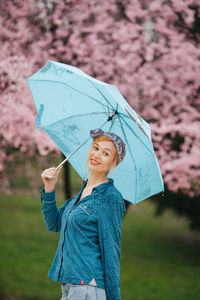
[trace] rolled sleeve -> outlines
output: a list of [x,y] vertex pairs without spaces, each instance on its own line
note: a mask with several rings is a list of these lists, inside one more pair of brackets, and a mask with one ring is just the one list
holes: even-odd
[[105,278],[105,286],[107,298],[109,300],[121,300],[120,291],[120,250],[121,232],[121,228],[123,219],[124,211],[124,203],[122,198],[120,194],[111,194],[110,196],[99,204],[99,218],[98,222],[99,232],[99,238],[102,260],[104,268]]

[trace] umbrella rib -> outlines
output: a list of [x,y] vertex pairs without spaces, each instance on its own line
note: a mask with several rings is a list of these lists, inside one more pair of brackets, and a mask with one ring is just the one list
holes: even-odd
[[149,148],[140,138],[133,130],[128,123],[127,123],[125,119],[121,117],[121,118],[123,121],[132,132],[140,141],[152,154],[152,150],[150,149]]
[[[95,101],[104,107],[108,109],[108,106],[107,106],[100,101],[95,98],[90,96],[90,95],[84,93],[75,88],[74,88],[69,85],[65,83],[63,84],[65,84],[72,89],[76,90],[76,91],[85,96],[86,96],[91,99]],[[108,105],[108,103],[111,104],[106,100],[108,99],[104,98],[106,101]],[[95,86],[94,87],[98,90]],[[109,114],[109,111],[108,112]]]
[[[130,146],[127,139],[124,129],[124,128],[121,121],[120,116],[117,114],[118,119],[121,126],[121,128],[123,135],[128,147],[132,160],[133,163],[136,171],[137,171],[137,169],[135,161],[131,151]],[[137,195],[137,176],[135,176],[136,177],[136,181],[135,188],[136,188],[135,195],[135,199]]]
[[129,118],[130,117],[136,124],[147,137],[149,138],[149,137],[146,133],[144,129],[142,127],[137,121],[138,120],[136,120],[129,114],[127,110],[126,110],[128,114],[128,115],[122,113],[120,114],[124,116],[123,117]]
[[[82,92],[75,88],[64,82],[62,82],[63,84],[68,86],[70,88],[85,96],[86,96],[91,99],[95,101],[103,106],[107,108],[107,106],[98,100],[94,98],[89,95]],[[45,81],[56,82],[52,80],[44,80],[38,79],[34,79],[34,81]]]
[[110,131],[113,126],[114,121],[112,119],[110,127],[108,131],[109,133]]
[[101,95],[105,100],[107,104],[108,113],[110,113],[108,103],[114,110],[114,108],[103,94],[89,79],[87,79],[90,83]]
[[63,120],[68,120],[72,118],[79,117],[87,116],[97,114],[107,114],[107,112],[92,112],[90,113],[79,114],[71,116],[70,116],[61,120],[59,120],[55,122],[45,126],[42,128],[44,129],[49,126],[53,126],[52,125],[57,123],[62,122],[63,125]]
[[103,106],[104,106],[106,107],[107,106],[98,100],[90,96],[89,95],[82,92],[77,89],[72,87],[69,85],[65,83],[63,84],[65,84],[72,89],[73,89],[81,94],[90,98]]

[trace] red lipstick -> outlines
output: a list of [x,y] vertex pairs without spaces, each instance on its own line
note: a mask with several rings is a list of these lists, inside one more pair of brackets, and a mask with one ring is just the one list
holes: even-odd
[[95,160],[96,159],[91,158],[90,161],[91,164],[94,165],[99,165],[100,163]]

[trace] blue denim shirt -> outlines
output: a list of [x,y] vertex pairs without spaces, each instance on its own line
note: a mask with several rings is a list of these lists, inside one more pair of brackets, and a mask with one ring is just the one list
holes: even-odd
[[65,204],[58,209],[56,205],[55,191],[46,194],[43,188],[41,192],[42,211],[45,223],[49,231],[60,232],[60,238],[55,257],[48,275],[52,280],[63,283],[84,284],[89,284],[94,277],[97,286],[106,290],[106,295],[108,300],[120,300],[120,248],[122,220],[126,209],[121,193],[115,188],[113,179],[109,179],[109,181],[101,184],[93,188],[91,194],[79,200],[79,197],[87,183],[87,180],[83,185],[81,191],[74,197],[66,201]]

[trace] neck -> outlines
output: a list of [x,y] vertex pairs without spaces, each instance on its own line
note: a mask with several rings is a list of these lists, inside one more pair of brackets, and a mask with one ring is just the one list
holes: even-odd
[[108,182],[108,178],[106,176],[104,172],[103,174],[90,171],[88,178],[88,181],[86,186],[89,187],[94,187],[102,183],[107,182]]

